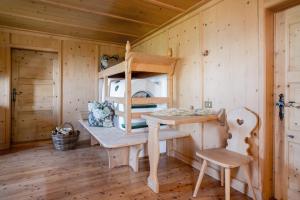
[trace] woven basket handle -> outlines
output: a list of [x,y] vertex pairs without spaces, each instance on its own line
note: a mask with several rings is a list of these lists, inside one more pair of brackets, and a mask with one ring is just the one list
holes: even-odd
[[66,128],[66,124],[67,125],[72,129],[72,132],[75,132],[73,125],[69,122],[65,122],[62,126],[62,128]]

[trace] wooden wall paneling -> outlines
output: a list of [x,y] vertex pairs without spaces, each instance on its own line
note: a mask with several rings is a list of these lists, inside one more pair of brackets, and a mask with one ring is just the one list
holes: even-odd
[[63,70],[63,65],[62,48],[62,40],[59,40],[59,49],[57,53],[58,57],[58,64],[57,62],[58,67],[56,71],[55,69],[55,73],[58,73],[58,76],[54,76],[56,77],[55,82],[56,85],[58,85],[57,90],[55,93],[57,94],[57,103],[58,101],[57,109],[58,115],[57,113],[58,118],[57,120],[57,124],[62,124],[62,115],[63,115],[62,111],[63,105],[62,101],[63,99],[63,95],[62,91],[63,87],[62,83],[63,77],[62,68]]
[[[1,28],[0,35],[0,47],[1,52],[0,56],[1,66],[5,66],[5,70],[2,69],[0,73],[0,96],[1,94],[0,103],[0,107],[5,109],[5,116],[6,120],[5,127],[6,131],[4,136],[5,144],[1,144],[0,148],[8,148],[10,141],[10,73],[10,62],[11,58],[10,53],[10,48],[16,48],[45,51],[56,52],[58,53],[58,59],[57,63],[59,67],[55,73],[62,74],[61,66],[64,65],[64,61],[67,56],[61,52],[61,41],[67,41],[70,43],[82,43],[88,46],[90,45],[96,48],[93,55],[90,54],[96,64],[94,64],[95,68],[89,68],[93,71],[89,72],[97,77],[97,71],[92,70],[97,70],[99,53],[98,48],[102,48],[106,52],[118,52],[125,50],[121,46],[113,44],[103,43],[95,41],[74,38],[34,32],[35,31],[28,31],[11,29]],[[54,83],[60,85],[59,89],[54,93],[58,93],[57,97],[59,102],[64,103],[62,96],[63,95],[62,88],[63,78],[59,77]],[[59,104],[55,112],[59,112],[57,119],[57,123],[59,124],[63,121],[62,117],[64,110],[60,111]],[[80,59],[82,53],[76,53],[67,57],[71,60],[74,56],[75,59]],[[94,86],[88,86],[95,91],[91,93],[98,95],[98,86],[96,86],[97,82],[96,81]],[[88,96],[89,95],[82,94],[87,90],[76,90],[84,96]],[[84,80],[90,81],[89,84],[93,79],[88,78]],[[87,104],[81,106],[85,109]],[[77,77],[82,73],[77,71],[78,72]],[[78,115],[74,115],[76,119]],[[74,72],[76,75],[76,71],[71,71]],[[87,51],[87,54],[91,53]],[[71,63],[72,66],[75,63]],[[82,64],[83,67],[86,64]],[[82,65],[77,63],[79,66]]]
[[[204,94],[205,100],[212,100],[214,109],[224,108],[228,110],[240,106],[245,106],[258,113],[258,55],[257,51],[258,31],[257,16],[256,12],[257,8],[257,0],[237,2],[232,0],[226,0],[219,3],[213,7],[203,12],[203,16],[204,21],[203,28],[203,51],[208,50],[209,55],[203,57],[204,69]],[[226,135],[223,129],[217,126],[211,125],[204,125],[204,132],[209,132],[209,135],[204,134],[204,148],[211,148],[223,146]],[[252,176],[254,187],[259,188],[258,178],[258,158],[252,167]],[[258,138],[255,136],[252,142],[252,151],[257,159],[258,157]],[[243,173],[237,172],[236,177],[244,182],[246,181],[241,178]],[[230,12],[233,8],[236,12]]]
[[53,100],[53,116],[55,116],[54,121],[54,122],[56,125],[60,125],[61,123],[61,83],[61,54],[59,49],[59,52],[56,52],[56,59],[53,59]]
[[4,32],[0,32],[0,73],[4,73],[6,70],[6,49],[7,45],[9,42],[9,34]]
[[9,33],[5,32],[0,32],[0,86],[0,106],[1,114],[0,112],[1,117],[0,124],[1,128],[0,129],[0,149],[4,149],[9,147],[10,137],[10,97],[9,93],[10,83],[9,79],[10,69],[9,64],[10,66],[10,59],[9,40]]
[[124,58],[125,56],[125,48],[124,46],[108,45],[99,45],[99,56],[106,55],[112,56],[113,55],[119,55],[119,56]]
[[[224,44],[222,44],[223,40],[220,38],[227,38],[226,31],[226,16],[218,21],[221,14],[224,2],[220,1],[219,3],[213,6],[206,9],[201,12],[200,21],[200,35],[201,55],[203,71],[202,79],[203,85],[202,89],[203,95],[203,101],[208,100],[213,102],[213,107],[216,109],[220,108],[215,100],[214,96],[216,92],[220,92],[224,94],[226,90],[222,90],[229,84],[223,80],[221,85],[219,81],[224,77],[220,76],[220,75],[228,73],[221,65],[220,61],[226,57],[225,52],[220,50]],[[203,123],[202,148],[205,149],[221,147],[225,146],[226,131],[221,128],[218,123],[208,123],[204,124]],[[211,164],[208,165],[214,169],[219,170],[219,167]],[[205,51],[208,51],[208,55],[204,55]],[[220,30],[223,30],[222,37],[220,31]],[[221,101],[222,99],[215,98]]]
[[5,139],[6,133],[5,127],[6,123],[4,122],[6,122],[5,117],[5,109],[1,107],[0,108],[0,146],[5,143]]
[[[97,93],[95,87],[97,84],[98,73],[97,65],[98,53],[96,44],[89,44],[81,42],[71,41],[63,41],[62,45],[63,73],[62,71],[63,79],[62,83],[63,85],[63,117],[62,121],[65,122],[69,121],[69,122],[73,123],[76,129],[81,129],[77,121],[81,118],[81,112],[87,112],[87,107],[88,101],[95,100],[97,99]],[[85,139],[85,135],[81,134],[81,139]]]
[[144,52],[149,54],[160,55],[166,56],[167,55],[168,47],[168,33],[167,31],[163,31],[161,32],[160,32],[153,37],[151,39],[147,40],[140,45],[139,45],[132,49],[135,51],[137,51]]
[[[169,48],[171,48],[173,52],[173,56],[179,58],[175,68],[174,81],[174,106],[184,108],[189,108],[192,106],[198,108],[202,107],[202,93],[201,66],[200,47],[199,36],[200,38],[199,29],[199,15],[196,15],[171,28],[168,30]],[[177,139],[175,144],[176,148],[176,152],[181,154],[193,160],[196,149],[201,149],[201,125],[197,124],[185,125],[180,126],[180,129],[192,132],[192,139],[190,138]]]
[[31,35],[21,34],[12,33],[11,35],[10,44],[13,47],[18,48],[23,48],[36,50],[36,49],[48,51],[59,51],[60,47],[60,41],[51,37],[39,37]]

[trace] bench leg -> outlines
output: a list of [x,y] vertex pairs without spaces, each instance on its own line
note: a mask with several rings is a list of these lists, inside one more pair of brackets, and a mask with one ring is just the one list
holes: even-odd
[[175,139],[168,139],[170,140],[166,140],[167,150],[167,155],[171,157],[175,157],[174,153],[175,145]]
[[90,139],[90,145],[93,146],[99,144],[99,143],[91,134]]
[[222,167],[220,167],[220,177],[221,185],[223,188],[224,184],[224,168]]
[[122,147],[120,148],[106,149],[108,154],[109,163],[109,167],[110,169],[118,166],[127,165],[129,164],[129,148],[127,147]]
[[141,144],[137,145],[131,146],[129,148],[129,164],[131,168],[132,168],[134,172],[138,172],[139,166],[139,154],[142,149],[143,145]]

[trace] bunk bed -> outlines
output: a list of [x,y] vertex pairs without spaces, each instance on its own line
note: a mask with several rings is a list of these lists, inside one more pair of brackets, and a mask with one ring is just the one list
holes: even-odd
[[[125,129],[123,130],[117,127],[108,128],[98,127],[90,127],[86,120],[79,120],[80,124],[91,134],[91,145],[99,143],[107,150],[109,163],[109,168],[124,165],[129,165],[134,171],[138,171],[138,163],[139,153],[147,142],[148,140],[148,131],[138,132],[132,132],[132,119],[142,118],[141,116],[149,113],[141,112],[132,112],[132,107],[140,105],[162,104],[166,104],[168,108],[173,107],[172,96],[173,98],[173,77],[175,66],[177,59],[172,57],[172,51],[168,50],[168,56],[151,55],[137,52],[131,52],[130,42],[127,42],[126,46],[125,61],[113,66],[99,72],[99,79],[103,84],[99,91],[103,90],[103,96],[99,100],[101,101],[106,100],[112,103],[124,105],[124,111],[115,110],[115,114],[124,118],[125,120]],[[133,79],[137,79],[146,78],[159,75],[167,75],[167,97],[132,97],[131,83]],[[166,127],[158,139],[161,140],[167,140],[167,147],[176,138],[189,137],[190,133],[177,130]],[[125,80],[125,92],[124,97],[112,97],[110,94],[110,84],[109,79],[121,79]],[[172,149],[168,149],[168,154],[171,154]]]
[[[132,107],[138,105],[161,104],[166,104],[169,108],[173,106],[172,102],[173,92],[173,76],[177,59],[172,57],[172,53],[171,48],[168,52],[168,56],[164,56],[152,55],[143,53],[135,52],[131,52],[130,42],[127,42],[126,46],[125,61],[118,64],[107,69],[100,71],[99,75],[99,79],[103,80],[104,95],[104,99],[110,102],[124,105],[124,111],[120,111],[116,110],[116,116],[124,117],[125,121],[125,130],[126,134],[132,134],[132,119],[141,118],[141,114],[146,114],[143,112],[132,112]],[[145,78],[153,76],[161,75],[163,74],[167,76],[167,97],[159,97],[141,98],[132,97],[131,80],[137,78]],[[125,94],[123,98],[117,97],[110,97],[110,90],[109,79],[125,79]]]

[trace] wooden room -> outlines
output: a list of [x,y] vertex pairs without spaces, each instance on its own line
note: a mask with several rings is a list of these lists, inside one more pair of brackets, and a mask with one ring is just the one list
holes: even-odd
[[42,200],[75,199],[128,200],[209,199],[300,200],[300,0],[63,0],[0,0],[0,200]]

